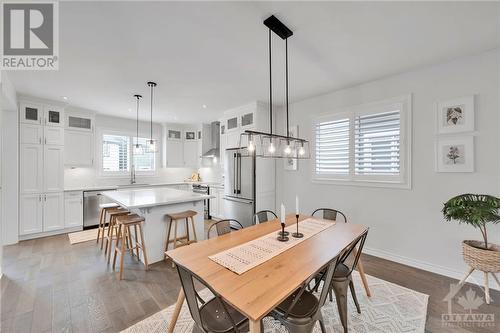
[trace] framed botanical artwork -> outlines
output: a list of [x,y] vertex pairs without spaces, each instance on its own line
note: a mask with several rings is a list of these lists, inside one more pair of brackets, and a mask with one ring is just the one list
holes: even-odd
[[437,121],[438,133],[442,134],[474,131],[474,120],[475,116],[474,103],[474,97],[473,95],[467,96],[437,103]]
[[[298,160],[297,158],[284,158],[284,169],[290,171],[295,171],[297,170]],[[290,126],[289,129],[289,136],[292,137],[298,137],[298,126],[294,125],[296,126]]]
[[463,137],[445,137],[437,139],[436,148],[436,172],[474,172],[474,136],[465,136]]

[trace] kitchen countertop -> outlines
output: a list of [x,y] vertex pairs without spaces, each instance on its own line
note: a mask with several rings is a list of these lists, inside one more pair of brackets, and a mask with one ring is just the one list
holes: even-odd
[[105,185],[97,186],[99,185],[86,186],[72,187],[68,187],[64,189],[65,192],[74,191],[91,191],[118,190],[123,191],[122,190],[142,188],[151,187],[172,186],[179,185],[190,185],[199,184],[217,187],[224,187],[224,185],[219,182],[202,182],[181,181],[179,182],[156,183],[148,184],[137,184],[129,185],[131,184],[111,185]]
[[151,188],[149,189],[134,189],[115,191],[114,190],[108,191],[103,191],[102,194],[123,207],[128,209],[143,208],[168,205],[205,200],[206,199],[213,198],[213,196],[186,191],[168,188]]

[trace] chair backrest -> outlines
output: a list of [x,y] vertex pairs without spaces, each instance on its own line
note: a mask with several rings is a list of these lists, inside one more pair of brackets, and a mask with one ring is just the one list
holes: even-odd
[[[201,299],[196,290],[194,284],[194,280],[196,280],[209,290],[214,296],[226,313],[233,326],[233,331],[238,332],[236,324],[231,316],[226,304],[222,300],[219,294],[218,294],[204,281],[199,277],[192,272],[185,268],[180,265],[176,264],[177,269],[179,274],[182,287],[184,291],[186,301],[191,315],[197,326],[204,332],[206,332],[200,312],[200,304],[201,303],[204,304],[205,302]],[[200,303],[198,302],[199,299]]]
[[348,268],[348,271],[349,276],[357,266],[358,261],[363,249],[364,244],[368,233],[368,229],[363,232],[364,233],[346,247],[340,257],[339,262],[344,265]]
[[316,278],[318,274],[325,274],[325,278],[323,286],[320,295],[319,300],[319,306],[315,313],[311,314],[312,318],[316,315],[317,311],[321,311],[321,308],[324,304],[327,296],[330,289],[329,287],[332,281],[335,268],[338,262],[340,256],[338,256],[325,265],[307,279],[302,286],[300,290],[295,297],[293,301],[285,312],[283,317],[287,318],[290,312],[296,304],[303,292],[307,290],[311,282]]
[[207,239],[210,238],[211,230],[215,227],[218,236],[220,236],[228,233],[232,231],[231,224],[236,225],[240,228],[238,229],[243,229],[243,227],[240,222],[234,219],[226,219],[218,221],[217,221],[210,226],[207,232]]
[[273,211],[269,210],[263,210],[254,214],[252,222],[253,225],[263,223],[273,219],[275,219],[278,217],[277,216]]
[[320,208],[315,210],[312,214],[312,216],[319,215],[324,219],[337,221],[338,215],[342,217],[344,222],[347,223],[347,219],[345,215],[340,211],[334,209],[326,208]]

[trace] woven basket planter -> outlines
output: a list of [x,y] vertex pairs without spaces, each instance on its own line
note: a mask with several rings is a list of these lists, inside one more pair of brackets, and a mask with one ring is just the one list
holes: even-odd
[[481,246],[484,246],[484,242],[477,241],[471,240],[464,240],[462,244],[464,261],[471,267],[478,270],[485,272],[497,273],[500,272],[500,246],[492,244],[488,250],[481,248]]

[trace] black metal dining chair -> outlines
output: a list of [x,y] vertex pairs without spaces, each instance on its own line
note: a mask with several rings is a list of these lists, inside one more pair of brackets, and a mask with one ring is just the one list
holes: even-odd
[[253,216],[252,223],[254,225],[266,222],[273,219],[277,219],[277,216],[273,211],[269,210],[263,210],[258,212]]
[[[249,324],[248,320],[245,316],[225,302],[212,288],[199,277],[192,272],[177,264],[176,266],[179,274],[181,283],[190,313],[195,323],[192,332],[195,333],[201,333],[216,332],[220,333],[231,332],[248,332],[249,328]],[[209,290],[215,296],[207,301],[202,301],[198,295],[194,285],[194,280],[196,280]]]
[[344,222],[347,223],[347,219],[345,214],[340,211],[334,209],[328,208],[320,208],[315,210],[312,214],[312,216],[316,216],[320,215],[322,219],[338,221],[337,220],[338,214],[342,217]]
[[238,229],[243,229],[243,227],[241,223],[234,219],[225,219],[223,220],[217,221],[212,224],[209,228],[207,232],[207,239],[211,238],[210,237],[211,232],[215,226],[215,228],[217,233],[217,236],[220,236],[229,233],[233,230],[236,230],[231,227],[231,223],[238,225]]
[[[321,310],[325,302],[334,273],[335,268],[337,264],[338,258],[335,258],[323,267],[315,274],[311,277],[298,289],[294,292],[275,308],[269,315],[279,321],[291,333],[311,333],[317,321],[319,321],[322,333],[326,333]],[[319,272],[325,272],[324,284],[318,299],[307,287]]]
[[[357,266],[368,232],[368,228],[365,232],[344,249],[337,262],[329,290],[331,300],[331,290],[333,290],[335,294],[338,310],[341,322],[344,328],[344,332],[348,333],[348,327],[347,314],[348,310],[347,303],[347,295],[349,288],[358,313],[362,313],[356,296],[354,286],[352,280],[352,273]],[[315,277],[315,286],[311,289],[317,291],[317,290],[321,281],[326,281],[326,273],[323,271]]]

